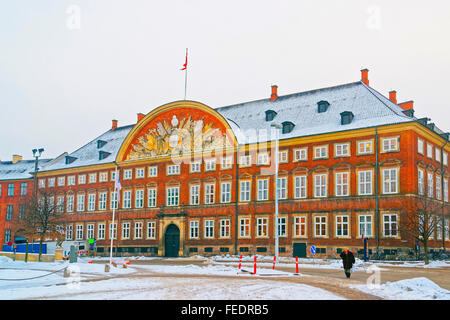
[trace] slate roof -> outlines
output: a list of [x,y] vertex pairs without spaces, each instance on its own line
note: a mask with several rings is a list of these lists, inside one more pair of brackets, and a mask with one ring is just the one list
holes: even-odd
[[[0,161],[0,181],[5,180],[14,180],[29,179],[33,177],[32,173],[34,173],[35,167],[35,160],[22,160],[14,164],[12,161]],[[39,159],[38,162],[38,166],[41,166],[51,161],[53,159]]]

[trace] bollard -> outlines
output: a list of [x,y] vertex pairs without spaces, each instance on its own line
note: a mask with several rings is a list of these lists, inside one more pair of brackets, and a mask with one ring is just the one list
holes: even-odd
[[299,273],[298,260],[298,256],[296,256],[296,273],[298,274]]
[[238,269],[240,270],[241,268],[242,254],[240,256],[239,265]]
[[273,264],[273,268],[271,269],[275,270],[276,256],[274,256]]
[[109,264],[105,264],[105,272],[109,272],[110,270],[110,265]]
[[254,259],[254,273],[256,276],[257,264],[256,266],[257,256],[255,256]]

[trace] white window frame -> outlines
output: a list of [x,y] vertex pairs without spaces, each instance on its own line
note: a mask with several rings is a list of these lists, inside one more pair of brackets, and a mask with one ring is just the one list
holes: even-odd
[[197,161],[190,163],[190,172],[192,173],[201,172],[201,162]]
[[270,157],[268,152],[261,152],[257,154],[257,165],[269,165],[270,161]]
[[122,208],[127,209],[131,208],[131,204],[132,192],[131,190],[124,190],[122,195],[123,199],[122,204]]
[[135,171],[135,177],[136,179],[140,178],[144,178],[145,176],[145,168],[143,167],[141,168],[136,168]]
[[99,182],[107,182],[108,180],[108,172],[100,172],[99,175]]
[[208,219],[206,220],[204,220],[204,238],[206,239],[210,239],[214,238],[214,220]]
[[[317,174],[313,176],[314,182],[314,197],[316,198],[320,198],[327,197],[328,183],[328,174],[324,173],[325,174]],[[319,180],[316,179],[320,178],[319,179]]]
[[227,203],[231,202],[231,182],[221,182],[221,203]]
[[260,201],[264,201],[268,200],[269,194],[269,179],[258,179],[257,182],[257,200]]
[[216,159],[214,158],[210,159],[206,159],[205,162],[205,172],[210,171],[215,171],[216,169]]
[[205,186],[205,196],[204,203],[207,204],[214,204],[215,202],[215,183],[206,183]]
[[82,224],[77,224],[76,227],[76,240],[83,240],[84,238],[84,232],[83,228],[84,229]]
[[252,165],[251,156],[252,155],[241,155],[240,158],[239,166],[242,167],[250,167]]
[[362,171],[358,171],[358,194],[361,195],[372,195],[373,193],[373,170],[360,170]]
[[[358,236],[361,237],[363,236],[369,238],[373,237],[373,216],[369,214],[362,214],[358,216]],[[364,233],[363,231],[367,232],[368,233]],[[370,230],[370,235],[369,233]]]
[[319,159],[324,159],[328,158],[328,150],[329,146],[327,145],[324,145],[320,146],[314,146],[313,150],[314,160]]
[[84,174],[82,175],[78,175],[78,185],[86,184],[86,175]]
[[281,237],[287,237],[287,218],[285,217],[278,217],[278,236]]
[[424,140],[420,138],[418,138],[417,151],[419,154],[424,155]]
[[75,185],[75,177],[73,174],[72,176],[68,176],[67,180],[67,184],[68,186],[72,186]]
[[289,162],[288,155],[288,150],[282,150],[278,152],[278,162],[281,163],[287,163]]
[[399,151],[399,137],[390,137],[386,138],[382,138],[382,152],[392,152]]
[[[399,169],[397,168],[387,168],[382,170],[383,192],[383,194],[395,194],[399,192]],[[391,175],[395,172],[395,176]]]
[[421,169],[418,169],[418,194],[420,195],[424,195],[425,193],[425,171]]
[[157,177],[158,173],[158,167],[156,166],[151,166],[149,167],[148,168],[148,177]]
[[293,150],[294,156],[294,161],[307,161],[308,159],[308,149],[306,146],[305,148],[301,148],[295,149]]
[[136,189],[135,192],[135,208],[143,208],[144,206],[144,189]]
[[177,187],[168,187],[166,190],[167,195],[166,198],[166,205],[169,206],[178,206],[179,204],[179,199],[180,189],[177,185]]
[[[383,221],[382,219],[383,227],[383,236],[386,237],[392,237],[394,238],[398,236],[398,215],[396,214],[383,214]],[[392,217],[395,217],[395,221],[394,223]],[[391,227],[395,224],[395,228]],[[388,228],[385,227],[389,226],[388,227]],[[385,219],[388,218],[390,219]]]
[[86,233],[86,235],[87,239],[91,239],[95,238],[94,231],[94,224],[87,224]]
[[334,145],[335,147],[335,157],[347,157],[351,155],[350,152],[350,143],[338,143]]
[[[295,216],[294,219],[294,237],[306,237],[307,235],[307,216]],[[304,231],[302,234],[302,230]]]
[[221,160],[221,169],[228,169],[232,168],[233,157],[229,156],[227,157],[223,157]]
[[199,237],[199,220],[191,220],[189,224],[189,238],[192,239],[198,239]]
[[147,229],[146,238],[149,239],[156,239],[156,222],[154,221],[148,221],[147,224]]
[[82,194],[77,194],[77,212],[84,212],[85,210],[85,195],[84,193]]
[[257,217],[256,222],[256,237],[261,238],[265,238],[269,237],[269,227],[268,223],[269,219],[266,217]]
[[[324,215],[316,215],[318,216],[314,216],[314,236],[317,237],[326,237],[328,232],[327,220],[328,217]],[[317,233],[318,230],[317,227],[319,224],[319,228],[320,234]]]
[[147,207],[156,207],[157,205],[157,189],[155,188],[148,188],[147,191],[148,192],[147,199]]
[[88,193],[88,206],[87,210],[90,211],[95,211],[96,203],[96,194],[94,193]]
[[434,177],[433,173],[427,172],[427,196],[431,198],[433,197],[434,193]]
[[358,155],[371,154],[373,153],[373,141],[371,140],[364,140],[362,141],[358,141]]
[[340,214],[335,216],[335,231],[336,237],[339,237],[346,238],[350,237],[350,216],[348,215],[342,215]]
[[242,238],[249,238],[251,234],[251,223],[250,218],[244,217],[246,218],[239,218],[239,237]]
[[350,173],[348,172],[336,172],[335,175],[335,195],[339,197],[348,196],[349,196],[350,190]]
[[239,201],[242,202],[247,202],[251,201],[251,181],[249,180],[243,180],[239,182]]
[[229,238],[231,234],[231,223],[230,219],[221,219],[220,222],[220,238]]
[[431,159],[433,159],[433,145],[427,142],[427,157]]
[[97,173],[93,173],[89,174],[89,184],[96,183],[97,181]]
[[294,197],[295,199],[299,199],[306,198],[307,196],[307,176],[305,175],[297,175],[299,176],[294,176]]
[[196,185],[190,185],[190,205],[199,205],[200,203],[200,185],[198,184],[194,184]]
[[132,179],[132,175],[133,171],[132,169],[125,169],[123,172],[123,180],[130,180]]
[[279,177],[277,182],[276,190],[278,195],[278,199],[283,200],[283,199],[287,199],[288,195],[288,181],[287,177]]
[[105,225],[104,223],[99,223],[97,226],[97,239],[101,240],[105,239],[106,236],[105,233],[106,232]]
[[138,221],[134,223],[134,239],[142,239],[143,235],[143,223],[142,221]]
[[172,165],[168,165],[167,168],[167,175],[179,175],[180,173],[180,166],[179,164],[176,164]]
[[130,231],[131,227],[130,226],[130,222],[123,222],[122,225],[121,239],[130,239]]

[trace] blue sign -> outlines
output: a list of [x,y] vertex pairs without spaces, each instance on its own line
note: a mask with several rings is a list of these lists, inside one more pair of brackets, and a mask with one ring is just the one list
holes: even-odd
[[311,247],[311,254],[314,255],[316,254],[316,248],[313,244]]

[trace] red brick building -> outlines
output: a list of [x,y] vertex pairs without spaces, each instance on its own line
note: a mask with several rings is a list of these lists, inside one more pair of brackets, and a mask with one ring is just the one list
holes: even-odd
[[[414,210],[414,201],[422,195],[441,205],[444,219],[429,245],[436,250],[450,245],[448,230],[449,216],[448,206],[450,173],[448,167],[449,137],[426,118],[414,118],[413,102],[397,103],[395,90],[387,98],[369,86],[368,70],[362,70],[361,81],[337,86],[278,97],[277,86],[272,86],[270,98],[214,109],[196,101],[176,101],[156,108],[146,115],[138,114],[137,124],[119,127],[116,119],[108,131],[79,149],[41,168],[38,173],[39,187],[55,190],[55,201],[66,214],[66,240],[71,241],[84,241],[90,238],[96,239],[99,254],[108,254],[112,222],[112,210],[116,204],[114,246],[124,255],[141,255],[179,256],[193,254],[248,253],[273,254],[275,239],[275,140],[279,138],[278,194],[279,202],[278,227],[280,254],[288,256],[306,256],[310,246],[315,245],[321,255],[334,255],[345,246],[357,251],[363,246],[362,236],[368,237],[371,251],[378,248],[388,254],[411,250],[416,243],[400,229],[406,209]],[[117,204],[114,197],[114,176],[117,168],[122,188]]]

